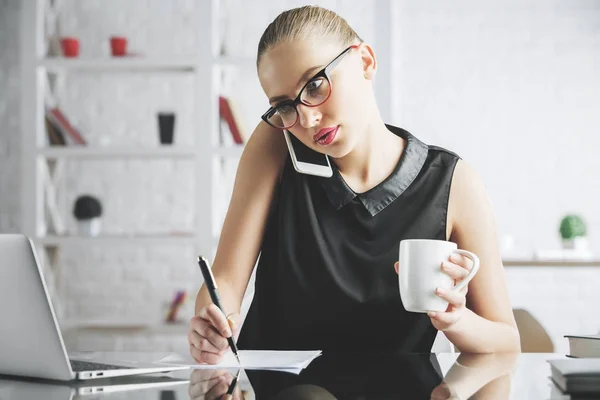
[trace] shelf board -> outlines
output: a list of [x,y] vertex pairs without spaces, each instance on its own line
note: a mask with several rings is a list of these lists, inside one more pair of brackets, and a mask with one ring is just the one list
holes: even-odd
[[66,235],[49,235],[35,238],[34,241],[48,247],[68,245],[82,245],[86,244],[115,245],[178,245],[197,244],[198,238],[192,234],[164,234],[162,235],[103,235],[96,237],[70,236]]
[[502,264],[506,267],[600,267],[600,259],[586,259],[578,260],[574,259],[556,260],[548,260],[526,259],[504,259]]
[[80,333],[84,333],[88,332],[92,333],[127,334],[158,334],[185,333],[189,325],[181,322],[173,323],[148,323],[147,321],[103,320],[66,320],[61,322],[61,328],[71,331],[76,331]]
[[39,150],[39,154],[49,159],[74,158],[192,158],[197,154],[193,147],[172,147],[168,146],[151,148],[117,147],[106,147],[106,148],[79,146],[65,147],[57,146],[45,148]]
[[248,56],[218,56],[214,58],[214,63],[218,65],[225,66],[251,67],[256,67],[256,58]]
[[234,145],[232,146],[216,147],[213,152],[222,157],[237,158],[241,157],[244,147],[244,145]]
[[91,59],[79,58],[69,58],[56,57],[52,58],[46,58],[39,61],[38,66],[53,72],[66,70],[95,71],[154,71],[193,72],[197,67],[197,62],[192,58],[156,58],[134,57],[96,58]]

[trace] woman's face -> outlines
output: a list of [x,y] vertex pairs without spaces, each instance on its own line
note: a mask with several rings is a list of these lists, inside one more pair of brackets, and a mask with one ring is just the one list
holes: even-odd
[[[319,152],[327,154],[334,158],[341,158],[354,149],[360,138],[364,133],[371,118],[373,107],[371,79],[374,73],[374,57],[371,65],[367,59],[372,53],[366,45],[362,44],[356,48],[350,50],[330,72],[331,94],[323,104],[311,107],[301,103],[296,105],[299,120],[288,130],[307,146]],[[270,101],[270,106],[275,106],[286,100],[295,100],[299,92],[310,79],[346,49],[335,40],[316,43],[302,40],[277,45],[264,53],[259,63],[258,76],[264,91]],[[318,86],[311,83],[305,90],[309,90]]]

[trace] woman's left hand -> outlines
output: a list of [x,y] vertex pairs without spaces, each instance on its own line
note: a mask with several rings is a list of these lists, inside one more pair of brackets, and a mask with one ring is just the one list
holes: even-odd
[[[460,320],[466,309],[466,295],[468,291],[468,284],[461,291],[448,290],[443,290],[440,288],[436,288],[436,295],[449,302],[446,312],[429,312],[428,314],[434,327],[439,330],[443,331],[447,330],[453,326]],[[453,254],[449,260],[444,261],[441,265],[441,269],[454,280],[456,284],[467,277],[473,265],[471,260],[459,254]],[[394,266],[397,273],[399,272],[399,262],[396,262]]]
[[[436,288],[436,295],[449,302],[448,309],[444,312],[429,312],[428,314],[434,327],[441,331],[447,330],[454,326],[461,318],[464,314],[466,309],[466,295],[468,291],[468,284],[463,289],[459,291]],[[444,261],[441,266],[442,271],[451,277],[454,281],[456,285],[468,275],[473,265],[472,261],[468,258],[456,253],[451,256],[449,260]]]

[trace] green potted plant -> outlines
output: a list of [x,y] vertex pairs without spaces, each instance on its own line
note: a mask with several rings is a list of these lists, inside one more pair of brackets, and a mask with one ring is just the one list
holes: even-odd
[[559,229],[559,233],[561,237],[564,249],[582,250],[586,250],[588,242],[586,237],[587,233],[585,222],[581,216],[574,214],[568,214],[562,218]]

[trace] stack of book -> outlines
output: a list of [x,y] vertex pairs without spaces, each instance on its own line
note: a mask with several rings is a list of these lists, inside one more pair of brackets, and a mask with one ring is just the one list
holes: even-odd
[[568,335],[564,336],[569,340],[569,354],[567,354],[568,359],[556,360],[549,360],[551,367],[551,376],[553,381],[562,391],[571,395],[582,396],[589,396],[594,395],[600,398],[600,334],[593,335]]
[[569,341],[570,352],[568,355],[569,357],[580,358],[600,358],[600,333],[593,335],[564,335]]

